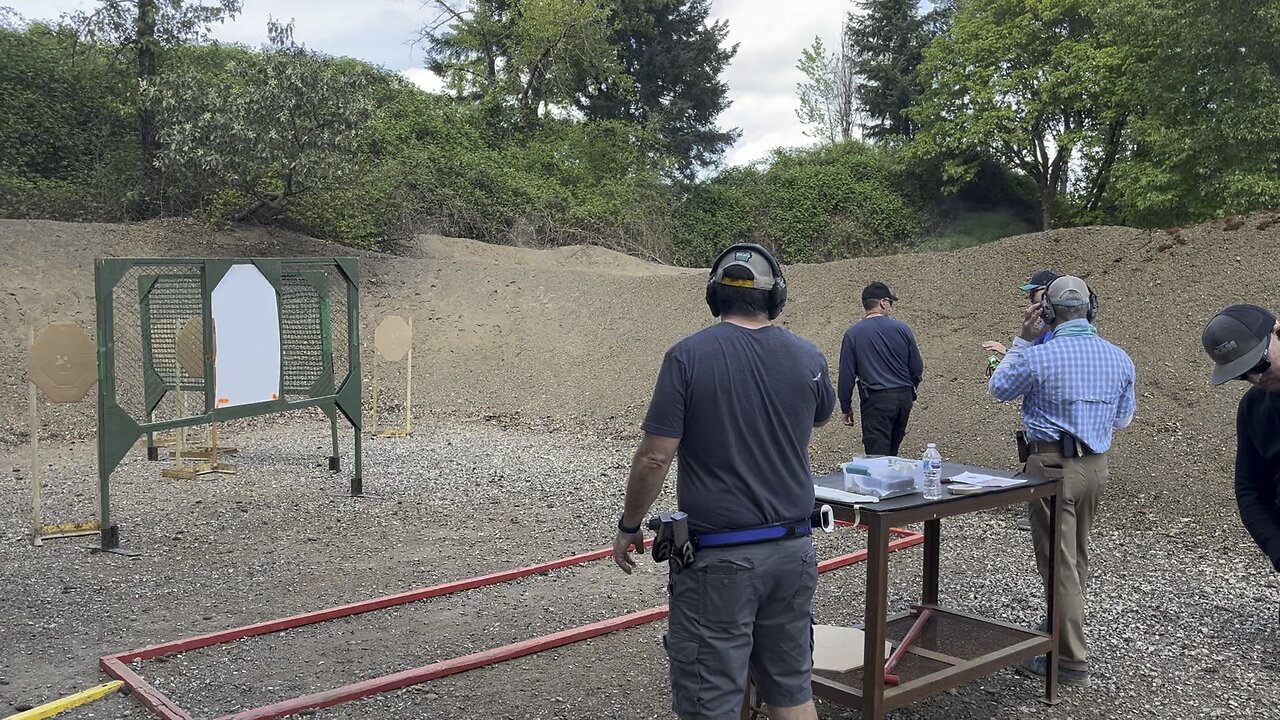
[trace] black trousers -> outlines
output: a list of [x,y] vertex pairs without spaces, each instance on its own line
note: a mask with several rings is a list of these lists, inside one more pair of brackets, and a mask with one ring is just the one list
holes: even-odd
[[862,426],[864,451],[867,455],[898,455],[901,443],[904,437],[914,399],[913,389],[908,387],[885,390],[870,390],[860,392],[860,417]]

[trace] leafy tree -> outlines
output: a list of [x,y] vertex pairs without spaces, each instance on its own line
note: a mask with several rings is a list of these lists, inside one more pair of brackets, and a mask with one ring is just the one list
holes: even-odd
[[[1095,31],[1092,0],[969,0],[958,3],[951,29],[928,45],[921,71],[930,86],[910,116],[923,125],[923,142],[950,158],[989,156],[1028,175],[1036,184],[1040,195],[1042,227],[1055,227],[1063,220],[1060,203],[1073,188],[1077,192],[1104,183],[1108,164],[1096,162],[1084,167],[1073,186],[1071,178],[1072,157],[1081,147],[1101,148],[1117,135],[1116,126],[1123,127],[1125,103],[1118,97],[1115,85],[1098,79],[1120,74],[1125,53],[1106,46],[1104,37]],[[948,168],[951,179],[969,177],[973,165],[951,161]]]
[[[241,10],[242,0],[215,0],[209,3],[180,0],[99,0],[99,6],[91,12],[79,11],[64,16],[64,20],[77,29],[83,38],[91,42],[107,42],[127,48],[136,53],[138,80],[144,84],[158,75],[156,59],[158,49],[206,39],[210,25],[235,16]],[[157,208],[159,189],[156,161],[158,149],[154,108],[144,101],[138,109],[139,140],[141,149],[141,188],[135,209],[138,215],[152,215]]]
[[445,79],[449,87],[458,94],[487,99],[516,108],[525,127],[532,124],[544,110],[554,107],[571,107],[578,94],[580,78],[585,76],[602,85],[619,81],[620,72],[609,43],[611,29],[609,10],[596,0],[434,0],[437,16],[422,32],[421,37],[426,44],[427,66]]
[[607,0],[604,6],[611,7],[612,34],[609,40],[619,75],[580,75],[576,106],[589,119],[626,121],[653,128],[658,144],[657,151],[672,157],[677,177],[690,181],[698,169],[714,164],[741,133],[737,130],[719,130],[715,119],[728,107],[727,86],[720,76],[737,51],[737,45],[725,47],[728,26],[724,20],[708,23],[710,4],[708,0]]
[[805,130],[806,134],[828,143],[852,139],[856,121],[854,100],[857,81],[850,52],[849,25],[846,24],[839,48],[828,53],[820,37],[815,37],[814,42],[803,51],[797,67],[806,77],[806,81],[797,85],[798,101],[797,115],[802,124],[816,126],[811,130]]
[[1113,46],[1125,49],[1126,69],[1113,80],[1132,107],[1116,164],[1112,203],[1124,220],[1145,225],[1167,226],[1262,208],[1280,207],[1280,32],[1280,3],[1247,0],[1112,0],[1098,22]]
[[229,219],[268,221],[285,212],[297,195],[339,187],[352,175],[365,130],[373,115],[369,68],[360,63],[329,60],[293,42],[291,25],[269,24],[270,45],[263,52],[232,60],[222,72],[208,74],[186,73],[165,76],[145,87],[145,93],[159,111],[161,148],[158,158],[160,168],[188,182],[229,188],[235,194],[222,198]]

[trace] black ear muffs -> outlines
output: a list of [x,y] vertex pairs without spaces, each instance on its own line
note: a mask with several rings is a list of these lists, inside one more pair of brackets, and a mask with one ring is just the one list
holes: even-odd
[[772,270],[775,280],[774,286],[768,291],[768,316],[770,320],[775,319],[780,313],[786,303],[786,282],[780,265],[770,252],[759,244],[745,243],[739,243],[731,246],[722,251],[711,266],[706,289],[706,301],[711,312],[714,317],[720,317],[720,309],[715,299],[714,287],[716,274],[722,262],[735,251],[746,250],[760,254],[766,258]]
[[[1041,308],[1041,314],[1043,322],[1048,325],[1053,323],[1056,319],[1056,311],[1049,299],[1051,286],[1059,280],[1057,278],[1046,286],[1042,297]],[[1086,316],[1087,322],[1092,324],[1097,315],[1099,308],[1099,302],[1097,296],[1086,281],[1086,287],[1089,293],[1088,307]]]

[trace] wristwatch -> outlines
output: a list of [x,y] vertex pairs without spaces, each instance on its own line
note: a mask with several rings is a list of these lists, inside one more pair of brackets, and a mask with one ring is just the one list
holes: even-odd
[[623,521],[625,513],[620,513],[618,518],[617,525],[619,531],[626,534],[634,534],[640,532],[641,528],[641,524],[634,527],[629,527],[625,526]]

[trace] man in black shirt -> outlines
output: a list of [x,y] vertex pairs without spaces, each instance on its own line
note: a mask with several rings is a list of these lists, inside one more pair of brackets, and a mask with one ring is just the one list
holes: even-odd
[[838,391],[841,412],[845,425],[853,426],[852,398],[855,382],[859,393],[864,450],[868,455],[897,455],[905,433],[910,413],[923,372],[923,361],[911,329],[903,322],[891,317],[893,305],[898,300],[885,283],[877,281],[867,285],[862,294],[865,316],[846,331],[841,345]]
[[1255,305],[1232,305],[1222,311],[1209,322],[1201,336],[1204,349],[1216,363],[1211,383],[1220,385],[1234,379],[1244,380],[1254,386],[1240,400],[1237,417],[1237,449],[1235,469],[1235,494],[1242,523],[1276,570],[1280,573],[1280,324],[1273,313]]

